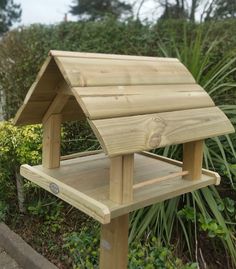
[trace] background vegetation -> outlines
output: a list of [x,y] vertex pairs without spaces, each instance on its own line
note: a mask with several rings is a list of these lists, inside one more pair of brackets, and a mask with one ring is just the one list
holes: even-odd
[[[124,12],[113,14],[111,10],[118,5],[118,1],[100,13],[92,14],[93,10],[81,9],[76,13],[77,1],[74,1],[71,12],[79,16],[79,22],[64,22],[57,25],[34,25],[27,27],[20,27],[5,34],[0,41],[0,89],[4,94],[5,101],[4,112],[5,121],[0,126],[0,219],[5,221],[39,251],[47,256],[61,268],[67,268],[72,265],[76,268],[96,268],[98,260],[99,228],[95,223],[73,208],[26,181],[22,185],[22,180],[19,176],[19,166],[23,163],[37,164],[41,162],[41,126],[14,127],[10,119],[15,115],[47,54],[50,49],[108,53],[177,57],[189,68],[198,83],[202,85],[236,126],[236,24],[234,7],[228,0],[224,11],[220,10],[221,1],[207,1],[213,5],[206,7],[208,16],[204,15],[203,23],[195,23],[196,7],[201,3],[195,0],[195,6],[187,8],[185,1],[157,1],[163,8],[163,13],[156,23],[141,22],[138,15],[131,12],[129,18],[123,19]],[[172,199],[134,212],[131,217],[129,267],[134,268],[236,268],[236,193],[235,189],[236,175],[236,134],[207,140],[204,149],[204,166],[217,171],[222,175],[222,184],[217,188],[211,187]],[[62,153],[68,153],[99,148],[99,144],[86,123],[65,123],[62,132],[63,138]],[[155,152],[181,160],[182,149],[176,145]],[[131,6],[123,6],[129,12]],[[89,246],[94,239],[94,247]]]

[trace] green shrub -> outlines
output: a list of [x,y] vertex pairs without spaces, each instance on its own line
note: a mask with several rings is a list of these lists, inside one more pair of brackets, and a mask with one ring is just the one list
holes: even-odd
[[[129,249],[129,254],[128,256],[129,262],[128,269],[154,269],[156,268],[161,269],[197,269],[198,267],[196,263],[189,264],[185,264],[179,259],[175,257],[172,248],[163,247],[162,243],[154,235],[151,239],[150,235],[149,237],[140,241],[135,241],[130,244]],[[73,268],[87,269],[91,269],[98,268],[99,258],[99,225],[92,223],[83,227],[80,232],[74,232],[64,235],[64,243],[63,248],[67,254],[72,260],[71,261]]]

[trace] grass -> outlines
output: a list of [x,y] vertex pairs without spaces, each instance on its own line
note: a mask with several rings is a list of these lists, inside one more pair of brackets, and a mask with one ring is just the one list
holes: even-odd
[[[208,187],[152,206],[147,208],[142,209],[133,213],[131,223],[130,241],[142,237],[144,233],[147,229],[151,229],[158,238],[162,238],[167,245],[177,237],[181,242],[184,238],[185,243],[182,249],[188,249],[192,260],[199,260],[199,231],[207,232],[206,236],[214,237],[212,245],[219,239],[229,256],[233,267],[236,267],[235,229],[235,225],[230,216],[223,212],[219,211],[218,204],[224,202],[215,187]],[[214,101],[225,113],[230,119],[232,123],[236,123],[236,105],[231,102],[231,92],[236,89],[236,83],[232,75],[236,70],[236,57],[231,55],[226,55],[217,63],[212,64],[212,56],[215,48],[222,42],[222,38],[217,38],[210,44],[208,44],[207,33],[203,34],[201,27],[190,39],[185,27],[183,30],[183,44],[179,45],[170,37],[171,42],[166,45],[164,42],[159,41],[159,46],[164,56],[179,58],[182,63],[186,65],[196,80],[209,94]],[[208,139],[205,143],[204,148],[204,166],[209,169],[214,169],[223,174],[225,178],[229,180],[232,189],[235,189],[235,177],[236,175],[232,160],[236,160],[235,148],[233,142],[234,136],[227,135],[225,136]],[[182,155],[182,147],[178,146],[171,146],[154,152],[173,158],[181,159]],[[193,209],[193,214],[194,218],[190,220],[185,216],[184,220],[178,213],[186,206]],[[201,218],[196,217],[200,214]]]

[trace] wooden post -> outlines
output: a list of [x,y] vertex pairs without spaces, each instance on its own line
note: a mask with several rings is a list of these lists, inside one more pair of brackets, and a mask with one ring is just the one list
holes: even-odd
[[[100,253],[100,269],[123,269],[127,268],[128,260],[128,242],[129,220],[129,214],[125,214],[125,215],[112,219],[110,223],[106,225],[102,225],[101,230]],[[115,202],[120,204],[125,203],[132,201],[133,197],[133,178],[134,158],[134,154],[130,154],[128,155],[120,156],[111,158],[110,167],[110,199]]]
[[133,200],[133,180],[134,158],[134,154],[127,154],[129,155],[125,155],[111,158],[110,161],[110,191],[109,189],[110,200],[120,204],[129,202]]
[[60,166],[60,152],[61,132],[61,114],[54,114],[50,116],[49,116],[45,122],[43,124],[43,136],[42,157],[42,163],[43,167],[48,168],[56,168]]
[[186,179],[197,180],[201,178],[202,173],[202,169],[203,153],[204,142],[203,140],[199,140],[199,141],[190,142],[183,145],[183,171],[189,171],[189,173],[183,177]]
[[42,163],[43,167],[52,169],[60,166],[60,154],[61,132],[61,127],[62,117],[61,113],[64,107],[70,98],[69,94],[64,93],[69,91],[63,82],[61,86],[59,83],[59,93],[57,93],[49,107],[44,115],[43,120],[43,134]]
[[110,224],[102,225],[101,230],[100,253],[100,269],[123,269],[127,268],[128,260],[128,241],[129,219],[128,214],[113,219]]

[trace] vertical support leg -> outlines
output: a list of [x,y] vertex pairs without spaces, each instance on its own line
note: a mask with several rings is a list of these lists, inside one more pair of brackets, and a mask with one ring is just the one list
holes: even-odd
[[123,155],[123,203],[127,203],[133,200],[133,184],[134,166],[134,154]]
[[110,224],[102,225],[101,231],[100,254],[100,269],[123,269],[127,268],[128,260],[128,238],[129,222],[129,218],[128,214],[113,219]]
[[[126,214],[111,220],[111,223],[106,225],[102,225],[101,230],[100,253],[100,269],[126,269],[128,262],[128,242],[129,220],[129,214]],[[133,200],[133,180],[134,158],[134,154],[125,155],[111,158],[110,169],[110,199],[115,202],[120,204],[129,202]]]
[[61,132],[61,115],[59,114],[52,114],[54,115],[49,116],[47,120],[43,123],[43,146],[42,150],[43,152],[42,157],[42,161],[43,167],[50,168],[56,168],[60,166],[60,152]]
[[134,159],[134,154],[127,154],[129,155],[125,155],[111,158],[110,167],[110,191],[109,189],[110,200],[120,204],[129,202],[133,200],[133,181]]
[[184,176],[185,179],[197,180],[201,178],[202,171],[203,151],[204,143],[203,139],[198,141],[191,142],[183,144],[183,170],[185,171],[189,171],[189,175]]
[[122,195],[123,189],[123,156],[119,156],[115,157],[112,157],[110,160],[110,173],[109,192],[110,200],[111,200],[117,203],[121,204],[123,199],[123,193]]

